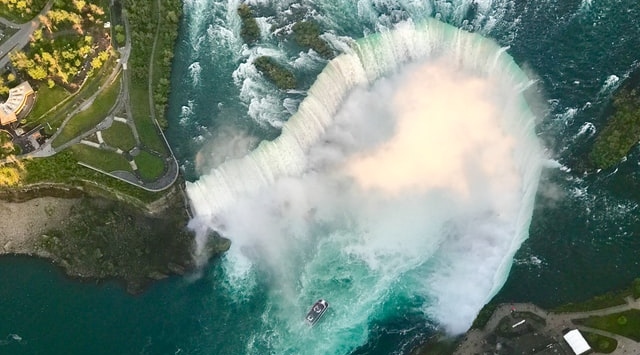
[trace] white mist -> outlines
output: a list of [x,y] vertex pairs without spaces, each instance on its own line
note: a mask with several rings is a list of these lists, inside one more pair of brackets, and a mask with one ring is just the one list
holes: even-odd
[[[425,299],[424,313],[451,333],[465,332],[481,307],[500,289],[508,274],[514,253],[527,236],[542,160],[541,148],[534,132],[535,119],[521,94],[529,80],[508,55],[492,41],[435,21],[415,27],[408,23],[391,32],[362,39],[352,53],[344,54],[331,61],[315,82],[298,111],[284,126],[281,135],[272,142],[264,142],[243,158],[226,161],[186,187],[196,215],[192,225],[199,232],[196,253],[201,259],[207,230],[215,230],[233,241],[225,261],[228,277],[238,288],[260,276],[270,286],[269,307],[262,318],[268,339],[257,335],[253,341],[266,343],[279,354],[347,353],[367,340],[368,322],[384,316],[381,305],[393,294],[419,295]],[[312,302],[321,297],[328,299],[333,313],[323,320],[321,336],[300,327],[300,316]]]

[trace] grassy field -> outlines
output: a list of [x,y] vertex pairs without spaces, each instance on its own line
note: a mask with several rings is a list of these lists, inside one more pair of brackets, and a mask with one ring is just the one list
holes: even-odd
[[640,310],[632,309],[627,311],[603,316],[594,316],[583,319],[574,320],[575,323],[606,331],[629,338],[637,342],[640,341]]
[[[87,80],[87,82],[78,92],[74,94],[54,110],[38,121],[49,123],[44,127],[48,129],[49,124],[53,131],[47,133],[54,133],[60,126],[69,113],[73,111],[78,105],[82,101],[87,99],[97,92],[99,87],[105,84],[106,81],[112,72],[116,64],[113,57],[107,61],[93,78]],[[29,118],[34,117],[33,112],[27,117]],[[38,89],[38,95],[40,95],[40,91],[43,88]]]
[[134,159],[138,168],[139,173],[143,180],[148,181],[153,181],[162,175],[165,168],[165,164],[164,160],[157,156],[142,150]]
[[54,183],[62,183],[77,186],[82,186],[98,193],[101,191],[104,195],[108,195],[114,191],[124,194],[143,203],[154,201],[163,196],[162,192],[158,193],[150,192],[98,172],[79,165],[71,149],[46,158],[29,159],[25,161],[26,174],[22,177],[21,184],[27,184],[40,183],[44,181]]
[[75,115],[72,119],[67,122],[62,131],[51,145],[55,148],[60,146],[81,134],[89,130],[94,127],[105,118],[116,102],[120,89],[120,74],[114,81],[98,95],[89,107]]
[[129,151],[136,145],[136,141],[130,128],[127,124],[120,122],[114,121],[110,128],[109,128],[101,132],[105,143],[113,147],[119,148],[124,151]]
[[121,154],[92,147],[82,144],[77,144],[71,147],[74,158],[93,167],[109,172],[120,170],[127,171],[132,171],[129,163]]
[[134,83],[132,82],[129,90],[132,103],[136,103],[131,106],[134,121],[139,133],[141,142],[144,146],[165,156],[168,154],[164,140],[160,137],[155,124],[151,118],[147,88],[145,83]]
[[581,330],[581,332],[584,336],[591,348],[598,353],[607,353],[605,354],[612,353],[617,347],[618,343],[616,339],[608,337],[594,333],[588,332]]
[[29,123],[28,125],[34,127],[46,118],[45,114],[54,107],[67,99],[70,95],[65,89],[59,86],[54,86],[52,89],[45,85],[41,85],[37,91],[37,98],[33,108],[28,117]]

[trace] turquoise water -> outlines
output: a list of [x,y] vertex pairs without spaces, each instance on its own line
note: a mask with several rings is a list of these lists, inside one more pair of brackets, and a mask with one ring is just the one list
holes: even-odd
[[[640,56],[640,4],[636,1],[479,1],[475,11],[467,1],[433,2],[387,1],[379,2],[299,1],[307,16],[316,18],[328,32],[324,35],[335,48],[347,48],[350,39],[380,31],[408,18],[418,21],[431,16],[495,39],[536,82],[530,105],[539,118],[536,130],[549,156],[540,183],[529,236],[515,256],[515,263],[499,298],[503,300],[531,300],[549,306],[623,286],[640,274],[638,226],[638,153],[635,149],[616,172],[608,171],[586,177],[572,173],[568,168],[591,144],[594,130],[602,129],[602,115],[612,91],[637,67]],[[269,268],[249,279],[231,277],[228,261],[213,260],[198,279],[174,277],[157,283],[141,296],[128,296],[117,283],[82,283],[64,278],[60,271],[43,261],[19,257],[0,257],[0,320],[0,354],[221,354],[282,353],[293,335],[310,336],[295,328],[282,328],[268,320],[281,318],[275,298],[287,299],[286,293],[272,283],[280,276]],[[205,172],[197,166],[216,165],[229,156],[242,157],[262,140],[275,138],[286,120],[294,113],[326,61],[287,42],[268,36],[253,49],[245,49],[237,37],[239,22],[233,15],[236,2],[185,1],[185,16],[176,53],[169,136],[187,175],[192,181]],[[342,342],[332,337],[329,352],[310,350],[305,353],[366,354],[403,353],[439,325],[425,311],[429,298],[408,286],[411,275],[405,273],[405,279],[389,283],[381,303],[366,311],[367,319],[356,323],[335,323],[347,311],[338,304],[327,315],[326,324],[351,324]],[[245,62],[260,54],[274,55],[292,67],[301,80],[301,90],[285,93],[277,92]],[[264,2],[260,11],[262,28],[286,28],[283,15],[293,2]],[[353,279],[369,277],[346,267],[339,278],[327,278],[326,283],[339,282],[346,288],[360,285]],[[292,319],[310,303],[297,298],[301,308],[288,313]],[[318,240],[322,239],[323,226],[318,226]],[[317,332],[329,331],[320,323]],[[278,263],[294,262],[281,257]]]

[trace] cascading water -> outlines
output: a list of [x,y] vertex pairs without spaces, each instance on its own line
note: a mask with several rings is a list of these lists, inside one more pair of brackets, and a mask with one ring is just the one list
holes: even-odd
[[[201,256],[208,230],[215,230],[233,241],[224,261],[231,292],[248,292],[258,282],[267,286],[267,307],[262,317],[260,331],[250,336],[247,353],[310,354],[346,354],[367,341],[369,322],[393,315],[386,305],[398,297],[421,297],[425,316],[454,334],[465,331],[480,308],[504,283],[515,251],[527,236],[541,165],[541,150],[534,131],[535,119],[521,94],[531,82],[508,55],[495,42],[431,19],[417,26],[406,22],[393,30],[360,39],[351,51],[329,62],[294,115],[284,124],[281,135],[272,141],[264,141],[245,157],[226,161],[186,186],[196,216],[191,225],[199,231],[197,254]],[[303,324],[301,317],[312,302],[321,297],[329,299],[331,311],[313,333]]]
[[[418,345],[436,337],[435,327],[440,324],[452,330],[465,328],[479,306],[500,284],[525,231],[535,183],[537,147],[531,126],[533,122],[518,92],[528,84],[509,57],[537,77],[535,89],[544,102],[528,102],[539,119],[535,128],[551,160],[545,162],[527,240],[518,248],[508,280],[493,300],[497,302],[533,302],[548,309],[629,286],[640,273],[640,173],[640,150],[635,147],[617,167],[585,175],[573,163],[587,155],[596,136],[606,128],[608,107],[617,88],[634,83],[638,77],[640,38],[640,2],[636,0],[246,0],[255,8],[263,37],[251,47],[242,42],[237,7],[241,0],[184,0],[183,17],[173,63],[167,134],[190,182],[231,157],[243,157],[262,140],[272,140],[283,131],[306,147],[299,175],[274,177],[272,162],[290,158],[267,143],[250,156],[265,175],[252,178],[274,182],[263,189],[246,189],[221,210],[216,225],[203,215],[202,221],[217,227],[233,240],[234,250],[202,267],[202,278],[172,277],[154,283],[144,294],[132,298],[113,282],[81,283],[69,280],[44,260],[10,256],[0,257],[0,354],[183,354],[196,355],[291,354],[408,355]],[[411,61],[386,41],[396,37],[386,31],[406,19],[418,23],[430,17],[498,41],[502,49],[478,37],[447,30],[456,45],[435,45],[436,35],[429,37],[433,55]],[[321,77],[298,115],[314,118],[284,126],[328,61],[293,43],[292,24],[303,19],[318,21],[324,38],[337,53],[350,53],[355,62],[334,62]],[[251,66],[251,59],[265,52],[293,71],[300,83],[296,91],[280,92]],[[339,84],[362,57],[366,66],[399,67],[390,71],[356,68],[366,83],[349,90],[346,97],[326,97],[347,90]],[[304,324],[303,315],[319,296],[332,302],[327,315],[312,329]],[[324,101],[342,100],[335,115],[319,115]],[[464,68],[451,53],[466,53],[477,69]],[[325,127],[317,141],[307,140],[318,127]],[[242,176],[241,183],[253,183],[251,178]]]

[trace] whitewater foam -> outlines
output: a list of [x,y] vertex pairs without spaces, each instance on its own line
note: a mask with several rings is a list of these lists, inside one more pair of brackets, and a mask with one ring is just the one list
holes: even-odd
[[[520,92],[532,84],[507,53],[494,42],[430,19],[419,27],[406,23],[394,30],[360,39],[351,51],[329,62],[296,112],[283,126],[281,135],[273,141],[264,141],[246,157],[227,161],[186,186],[196,216],[190,225],[198,231],[197,255],[203,254],[208,230],[215,230],[233,241],[224,263],[233,284],[243,284],[245,276],[258,272],[271,287],[264,325],[271,336],[267,339],[254,338],[251,349],[263,347],[285,354],[319,353],[348,353],[366,340],[369,321],[384,316],[381,306],[399,282],[407,296],[418,294],[425,298],[424,312],[453,334],[466,330],[480,308],[504,283],[515,252],[527,235],[542,162],[540,148],[534,130],[535,120]],[[442,125],[451,150],[461,149],[447,160],[462,170],[444,170],[427,167],[419,181],[405,180],[395,189],[389,189],[389,182],[367,183],[362,174],[349,169],[356,160],[390,143],[401,128],[403,122],[419,122],[421,130]],[[439,69],[431,72],[432,83],[444,83],[445,96],[424,86],[426,102],[418,104],[418,113],[462,89],[475,93],[473,97],[465,96],[467,91],[459,91],[460,97],[469,99],[469,107],[493,107],[495,114],[482,119],[471,112],[461,112],[455,128],[446,129],[446,121],[435,121],[436,111],[420,119],[396,118],[398,112],[406,113],[406,95],[391,99],[422,66]],[[317,340],[299,327],[299,315],[319,296],[329,299],[334,311],[319,326],[323,335]],[[430,184],[429,177],[447,171],[461,174],[460,188],[446,184]],[[480,126],[461,135],[466,121]],[[380,166],[379,171],[393,171],[395,166]],[[444,57],[448,65],[439,64]]]

